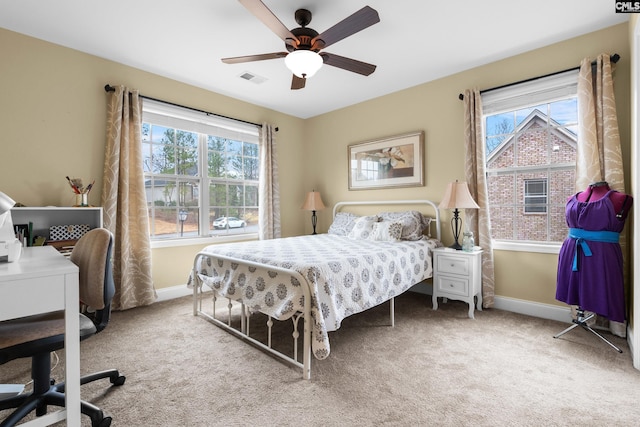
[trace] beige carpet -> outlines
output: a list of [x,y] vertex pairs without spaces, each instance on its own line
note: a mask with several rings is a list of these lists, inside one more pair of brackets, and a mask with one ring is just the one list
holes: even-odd
[[[497,310],[478,312],[475,320],[468,319],[466,305],[452,300],[433,312],[429,297],[409,292],[396,300],[396,328],[386,327],[388,304],[344,320],[342,328],[330,335],[332,350],[328,360],[312,362],[312,381],[302,380],[299,371],[244,343],[201,318],[192,317],[189,297],[113,314],[111,323],[105,331],[82,343],[82,372],[117,366],[128,379],[124,386],[109,388],[108,380],[83,386],[83,398],[100,406],[114,418],[112,426],[424,426],[428,425],[459,426],[565,426],[636,426],[640,421],[640,372],[633,369],[627,343],[621,338],[607,336],[625,351],[621,355],[582,329],[577,329],[557,340],[552,337],[568,325]],[[0,367],[0,383],[24,382],[29,379],[29,361],[14,361]],[[61,375],[62,366],[54,374]],[[83,425],[90,425],[84,416]]]

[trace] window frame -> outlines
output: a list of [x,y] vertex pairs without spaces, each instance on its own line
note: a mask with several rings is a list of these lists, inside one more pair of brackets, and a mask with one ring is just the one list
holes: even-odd
[[[579,70],[574,69],[500,87],[481,94],[483,107],[482,118],[483,143],[486,150],[487,137],[486,128],[486,118],[489,116],[543,104],[549,104],[564,99],[577,97],[577,83]],[[493,249],[499,250],[532,252],[558,254],[561,246],[562,242],[548,241],[507,240],[493,238]],[[548,164],[539,166],[549,170],[566,168],[567,164]],[[547,181],[547,201],[549,201],[549,185]],[[551,215],[547,205],[547,211],[544,215]]]
[[[260,160],[259,133],[260,126],[219,116],[215,116],[205,112],[145,98],[143,102],[142,132],[143,154],[143,162],[153,159],[154,145],[160,146],[159,140],[152,141],[151,135],[145,137],[145,129],[151,130],[155,126],[196,134],[195,155],[197,159],[195,170],[185,174],[176,168],[173,173],[157,173],[151,164],[146,166],[144,172],[145,185],[150,180],[153,189],[153,181],[157,179],[178,182],[192,182],[198,194],[189,200],[197,202],[189,207],[178,195],[172,195],[170,202],[175,202],[177,232],[153,236],[152,230],[156,206],[152,200],[147,200],[147,208],[151,211],[149,236],[152,248],[161,247],[170,247],[256,239],[259,231],[247,231],[240,233],[226,234],[216,233],[209,218],[213,208],[210,202],[211,184],[215,181],[225,185],[225,204],[214,207],[224,209],[224,214],[219,216],[227,216],[230,208],[242,211],[248,209],[255,210],[257,218],[258,204],[257,192],[253,199],[256,205],[246,206],[245,186],[255,186],[258,192],[260,177],[259,164]],[[225,145],[221,155],[225,161],[231,161],[226,152],[229,141],[240,141],[239,151],[235,155],[240,158],[242,172],[236,177],[225,176],[220,178],[210,176],[210,151],[210,142],[214,143],[221,140]],[[188,235],[183,236],[179,214],[184,208],[197,214],[197,234],[190,230]],[[229,206],[227,197],[230,185],[239,185],[243,186],[241,205]],[[244,170],[248,158],[252,166],[257,170],[257,180],[247,179]],[[244,143],[254,144],[255,148],[245,149]],[[212,141],[208,136],[217,137],[216,141]],[[174,140],[174,148],[178,142]]]

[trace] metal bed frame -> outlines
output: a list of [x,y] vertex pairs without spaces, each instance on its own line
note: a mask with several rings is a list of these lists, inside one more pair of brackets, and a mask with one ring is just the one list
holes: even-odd
[[[272,347],[272,334],[273,318],[269,315],[266,323],[267,329],[267,343],[250,336],[250,316],[253,312],[244,303],[227,298],[227,318],[226,322],[216,317],[217,310],[216,303],[218,299],[216,291],[212,289],[212,308],[210,313],[203,310],[203,302],[206,298],[207,293],[202,290],[203,285],[199,279],[196,271],[198,259],[203,256],[234,262],[261,269],[265,264],[223,255],[215,255],[201,250],[195,257],[192,271],[193,279],[193,314],[204,318],[217,326],[279,358],[301,369],[303,379],[311,379],[311,326],[311,285],[301,274],[294,270],[268,265],[269,269],[296,279],[301,285],[304,297],[304,303],[303,312],[295,313],[291,318],[293,329],[292,335],[293,341],[293,358]],[[441,241],[441,230],[439,209],[435,203],[426,199],[424,200],[369,201],[337,202],[333,209],[333,218],[344,207],[350,206],[419,205],[429,205],[435,211],[436,239]],[[232,309],[236,305],[240,305],[240,328],[232,327]],[[395,327],[395,313],[394,304],[395,298],[390,298],[390,327]],[[302,361],[299,360],[299,341],[301,329],[303,338],[302,349]],[[301,318],[303,320],[301,328],[299,324]]]

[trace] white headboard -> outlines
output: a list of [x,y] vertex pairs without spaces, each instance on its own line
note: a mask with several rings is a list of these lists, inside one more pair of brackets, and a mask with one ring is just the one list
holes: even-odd
[[345,206],[353,206],[376,205],[382,206],[383,205],[427,205],[431,207],[435,213],[436,235],[437,240],[441,240],[441,235],[440,212],[437,204],[429,200],[423,199],[425,200],[395,200],[373,201],[348,201],[338,202],[334,205],[333,212],[333,217],[335,218],[336,213],[341,210]]

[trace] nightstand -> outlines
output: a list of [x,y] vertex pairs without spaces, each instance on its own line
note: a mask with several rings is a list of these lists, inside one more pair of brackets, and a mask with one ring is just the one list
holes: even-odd
[[482,312],[482,249],[469,252],[447,248],[435,248],[433,252],[433,293],[432,298],[433,310],[437,310],[438,306],[437,298],[440,297],[464,301],[469,305],[469,317],[474,319],[474,300],[477,296],[477,309]]

